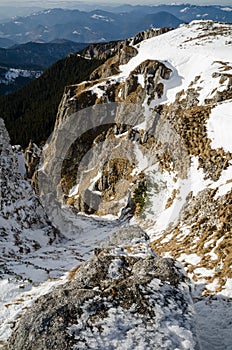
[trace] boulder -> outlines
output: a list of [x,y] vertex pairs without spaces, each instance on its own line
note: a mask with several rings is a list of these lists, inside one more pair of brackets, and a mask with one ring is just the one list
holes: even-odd
[[59,350],[78,349],[173,349],[198,349],[192,318],[193,314],[192,301],[189,290],[188,280],[179,265],[173,259],[157,257],[149,247],[149,237],[140,229],[132,226],[119,229],[107,242],[102,244],[101,248],[95,250],[95,255],[89,260],[76,269],[70,281],[36,300],[32,307],[25,313],[9,340],[5,350],[38,350],[55,349]]

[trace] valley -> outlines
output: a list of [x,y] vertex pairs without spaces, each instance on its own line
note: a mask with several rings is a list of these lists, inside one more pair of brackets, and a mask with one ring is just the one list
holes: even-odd
[[[104,349],[229,350],[232,345],[231,329],[232,315],[232,253],[231,249],[232,177],[232,145],[231,141],[232,111],[232,24],[204,19],[181,24],[175,28],[150,29],[123,40],[94,44],[56,63],[32,83],[12,95],[1,97],[0,142],[0,176],[1,200],[0,204],[1,300],[0,346],[3,350],[88,349]],[[178,11],[183,14],[188,14],[188,7],[183,5]],[[12,141],[24,147],[11,147]]]

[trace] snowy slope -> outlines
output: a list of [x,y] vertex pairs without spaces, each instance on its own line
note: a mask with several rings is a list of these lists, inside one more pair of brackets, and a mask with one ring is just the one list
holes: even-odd
[[187,25],[183,25],[179,28],[162,35],[142,42],[139,46],[138,51],[138,55],[131,59],[127,65],[120,67],[122,72],[119,76],[124,78],[142,62],[148,59],[158,60],[170,67],[173,71],[172,75],[166,87],[165,97],[156,103],[165,102],[173,102],[177,93],[182,89],[186,89],[196,76],[201,76],[203,81],[198,84],[202,88],[200,92],[200,102],[211,96],[213,89],[218,87],[218,79],[212,79],[212,73],[216,71],[220,66],[220,62],[231,62],[231,46],[230,39],[232,32],[231,26],[226,24],[219,24],[212,22],[196,21]]
[[[172,235],[169,229],[168,237],[164,236],[164,231],[180,219],[181,238],[188,236],[190,229],[185,223],[181,223],[180,215],[190,193],[197,197],[200,192],[206,189],[216,190],[215,198],[218,202],[218,206],[222,209],[226,202],[225,196],[231,198],[232,161],[231,153],[232,149],[231,135],[232,111],[231,79],[232,75],[232,45],[231,40],[232,26],[225,24],[208,21],[195,21],[187,25],[183,25],[179,28],[157,37],[146,40],[136,46],[138,54],[130,60],[128,64],[120,66],[121,73],[112,79],[112,85],[117,79],[122,85],[134,70],[146,60],[158,60],[173,71],[167,81],[160,79],[164,85],[164,91],[162,97],[156,98],[146,107],[147,97],[143,102],[147,115],[147,120],[152,117],[152,108],[161,104],[176,109],[181,115],[181,103],[186,109],[193,108],[189,113],[194,114],[198,106],[209,108],[209,112],[205,118],[203,128],[208,140],[210,156],[214,153],[210,161],[215,157],[219,158],[224,165],[219,166],[217,179],[202,166],[200,162],[201,154],[205,153],[200,150],[195,154],[183,144],[187,152],[191,153],[191,165],[185,178],[181,178],[174,172],[163,170],[161,174],[157,173],[157,164],[148,166],[149,160],[143,162],[144,166],[139,166],[141,162],[138,158],[139,172],[144,171],[152,182],[158,184],[159,194],[152,185],[148,190],[149,204],[145,212],[146,220],[135,221],[146,228],[147,232],[155,239],[162,236],[163,243],[170,241]],[[205,278],[206,270],[200,267],[197,274],[199,281],[208,283]],[[184,246],[179,256],[182,262],[188,264],[192,254],[184,256]],[[172,196],[174,190],[177,194],[167,209],[167,200]],[[215,280],[215,285],[211,284],[209,289],[214,291],[218,288]],[[210,276],[215,274],[214,270],[210,269]],[[228,271],[227,278],[231,278],[232,274]],[[228,291],[223,290],[226,294],[231,292],[230,286]],[[198,132],[197,137],[206,136]],[[224,231],[229,233],[230,229],[228,226]],[[198,265],[193,259],[192,265]],[[214,257],[212,248],[212,262]],[[201,261],[201,254],[197,260]],[[141,76],[138,81],[141,85]],[[206,155],[203,161],[207,161]],[[225,242],[222,236],[221,241]]]

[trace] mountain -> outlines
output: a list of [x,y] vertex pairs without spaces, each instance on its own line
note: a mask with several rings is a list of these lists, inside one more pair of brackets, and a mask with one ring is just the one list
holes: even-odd
[[145,28],[154,27],[171,27],[175,28],[179,26],[183,21],[171,14],[167,12],[163,11],[164,12],[160,12],[153,14],[147,14],[144,19],[143,22],[143,24]]
[[51,9],[35,12],[31,15],[18,17],[8,22],[0,24],[0,38],[11,40],[19,44],[31,41],[48,42],[58,38],[62,38],[73,41],[86,43],[95,42],[106,42],[112,40],[120,40],[135,35],[137,32],[149,29],[150,24],[154,27],[166,27],[164,26],[176,27],[180,24],[200,19],[215,20],[225,22],[232,22],[232,7],[219,6],[213,5],[209,6],[185,5],[168,5],[146,6],[142,5],[132,6],[108,7],[108,11],[100,9],[89,12],[85,11],[62,9]]
[[15,43],[15,42],[9,39],[5,38],[0,38],[0,48],[8,48],[16,44]]
[[[39,148],[32,141],[25,151],[27,173],[22,173],[34,187],[48,219],[58,231],[59,242],[53,240],[48,247],[46,234],[38,233],[39,246],[35,243],[36,251],[21,252],[19,248],[21,231],[14,233],[8,244],[7,233],[3,224],[1,239],[5,241],[0,250],[10,252],[3,263],[4,273],[1,281],[1,339],[4,350],[37,349],[122,349],[158,349],[215,350],[231,348],[231,316],[232,304],[231,281],[232,150],[231,139],[232,83],[231,24],[201,20],[182,25],[176,29],[152,29],[127,40],[88,46],[78,57],[78,69],[89,69],[85,77],[79,75],[76,84],[69,85],[68,78],[72,69],[60,71],[65,64],[74,66],[76,56],[72,55],[56,67],[67,83],[60,101],[53,131],[43,148]],[[6,209],[9,216],[7,224],[17,228],[24,222],[23,208],[28,206],[29,198],[17,212],[21,197],[14,179],[18,166],[2,121],[1,168],[2,179],[6,178],[0,214],[4,224]],[[15,134],[16,113],[8,125],[9,131]],[[23,162],[19,147],[13,147],[22,169]],[[16,127],[26,131],[23,114]],[[45,85],[53,103],[54,90]],[[33,125],[35,113],[26,120]],[[12,101],[12,111],[19,109]],[[40,104],[50,98],[47,94]],[[29,234],[29,248],[33,238]],[[16,271],[18,280],[13,278]]]
[[[231,168],[232,152],[229,132],[231,124],[230,118],[232,93],[231,76],[231,25],[208,21],[195,21],[177,29],[149,39],[133,46],[134,50],[128,63],[120,64],[120,54],[114,58],[114,68],[118,67],[118,73],[110,71],[111,59],[95,70],[91,76],[93,80],[66,89],[60,105],[52,138],[44,153],[43,168],[52,180],[49,186],[53,189],[60,185],[67,200],[76,210],[101,216],[109,214],[122,218],[124,212],[137,217],[136,222],[144,228],[153,238],[152,247],[161,254],[169,252],[184,263],[194,280],[204,281],[206,293],[223,292],[227,287],[227,279],[231,279],[229,245],[231,214]],[[74,195],[70,195],[72,188],[76,188]],[[220,264],[220,270],[214,268],[215,264]],[[222,247],[228,247],[227,255]],[[55,165],[58,159],[63,162]],[[203,245],[205,241],[213,243]],[[97,120],[101,115],[101,123]],[[58,172],[61,177],[54,176]],[[60,148],[60,142],[65,145]],[[205,273],[210,270],[210,276]]]
[[[100,42],[123,39],[134,35],[138,32],[148,29],[147,26],[146,12],[145,14],[134,11],[130,13],[116,13],[98,10],[87,12],[76,10],[52,9],[39,12],[27,17],[20,17],[12,21],[0,25],[0,30],[2,39],[6,37],[19,43],[24,43],[30,41],[51,41],[57,38],[63,38],[69,40],[88,43],[93,42]],[[148,25],[160,26],[162,18],[164,21],[163,28],[167,22],[169,26],[174,27],[183,22],[168,13],[162,12],[159,17],[154,17]]]
[[[152,249],[163,257],[171,256],[182,263],[193,283],[192,290],[198,317],[203,317],[202,311],[211,313],[216,309],[221,318],[227,306],[231,311],[231,244],[230,240],[231,226],[231,187],[232,153],[230,137],[231,122],[230,118],[231,110],[231,25],[209,21],[195,21],[177,29],[132,45],[131,58],[128,63],[120,64],[120,54],[110,59],[92,73],[92,80],[67,88],[60,105],[53,134],[44,152],[40,171],[36,174],[37,186],[50,218],[56,222],[53,212],[57,206],[46,199],[49,194],[79,212],[100,217],[111,217],[140,226],[150,236]],[[204,348],[218,349],[214,333],[220,321],[214,323],[206,322],[196,329]],[[226,348],[228,339],[217,331],[220,343]],[[77,348],[81,342],[78,331],[74,331]],[[70,321],[74,330],[81,329],[75,321]],[[21,332],[26,328],[22,322]],[[229,338],[229,327],[225,331]],[[77,273],[77,281],[82,277]],[[213,303],[207,308],[210,299]]]
[[56,40],[49,43],[35,43],[31,42],[20,45],[16,45],[7,49],[0,48],[0,95],[5,95],[13,92],[19,89],[41,75],[43,71],[57,61],[72,53],[77,52],[84,48],[88,44],[77,43],[65,40]]
[[38,143],[45,141],[53,129],[56,116],[57,109],[66,84],[72,84],[89,78],[89,74],[103,61],[95,60],[88,60],[76,54],[74,54],[59,61],[46,70],[39,78],[34,80],[24,87],[17,91],[9,95],[0,97],[0,109],[10,134],[13,144],[20,144],[26,148],[31,138]]
[[123,5],[118,7],[113,10],[116,12],[135,12],[143,14],[153,14],[164,11],[169,13],[173,15],[181,20],[185,22],[189,22],[193,20],[200,19],[207,19],[216,20],[224,22],[231,22],[231,13],[232,7],[230,6],[208,5],[209,6],[197,5],[193,5],[186,3],[187,4],[158,5],[154,6],[138,5],[133,6],[131,5]]
[[29,42],[25,44],[19,45],[15,45],[8,49],[0,49],[0,63],[17,68],[28,68],[28,66],[32,68],[40,69],[41,70],[47,68],[57,61],[63,58],[69,54],[74,53],[80,51],[87,46],[87,44],[77,43],[66,40],[54,40],[53,42],[47,43],[41,43]]
[[[125,52],[122,49],[126,42],[112,42],[104,44],[95,44],[91,45],[79,53],[70,55],[64,59],[59,61],[49,68],[38,78],[18,91],[10,95],[0,97],[0,113],[5,122],[13,144],[19,144],[26,147],[31,139],[38,144],[45,142],[53,130],[57,111],[60,101],[66,85],[71,85],[79,81],[88,80],[91,73],[95,68],[101,64],[108,58],[112,56],[117,52],[122,50],[122,61],[128,55],[130,58],[130,52]],[[158,35],[168,29],[162,29],[138,34],[134,39],[138,42],[149,36]]]

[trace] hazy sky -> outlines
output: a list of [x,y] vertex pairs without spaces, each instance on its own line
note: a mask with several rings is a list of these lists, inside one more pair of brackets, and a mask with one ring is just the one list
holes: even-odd
[[131,4],[147,4],[151,5],[162,4],[170,4],[174,3],[178,4],[183,3],[188,3],[198,5],[207,5],[211,4],[226,5],[232,5],[232,0],[190,0],[183,1],[163,0],[107,0],[87,0],[83,1],[63,0],[0,0],[0,5],[24,6],[27,5],[47,7],[65,7],[71,5],[72,7],[76,4],[78,7],[78,3],[87,4],[106,3],[104,4],[115,5],[124,3]]

